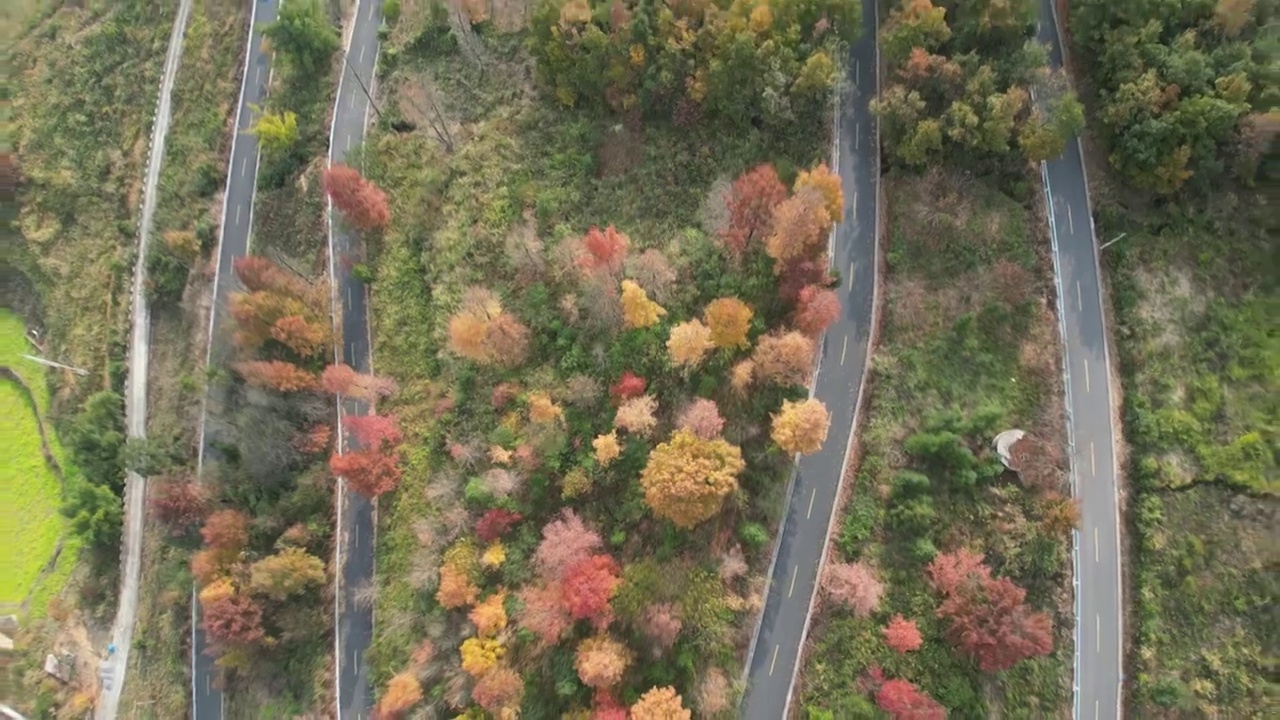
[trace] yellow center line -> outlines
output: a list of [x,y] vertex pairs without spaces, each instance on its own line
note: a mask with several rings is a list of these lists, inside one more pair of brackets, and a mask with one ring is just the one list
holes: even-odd
[[778,655],[779,647],[781,646],[775,645],[775,651],[774,651],[770,666],[769,675],[772,676]]
[[788,594],[788,598],[792,596],[793,592],[798,573],[798,566],[793,567],[793,576],[791,580]]
[[807,519],[811,516],[816,496],[816,486],[812,491],[810,501],[806,518]]

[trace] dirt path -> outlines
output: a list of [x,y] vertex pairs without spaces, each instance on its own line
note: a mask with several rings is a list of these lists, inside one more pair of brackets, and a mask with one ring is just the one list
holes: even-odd
[[[150,327],[149,306],[145,297],[146,263],[150,228],[156,205],[156,193],[170,120],[171,95],[182,52],[183,40],[193,0],[182,0],[176,13],[154,118],[142,203],[138,245],[131,301],[132,305],[129,367],[125,398],[126,425],[129,438],[145,438]],[[122,687],[124,683],[137,608],[146,496],[145,478],[131,472],[126,477],[125,506],[125,527],[122,539],[122,578],[118,609],[111,635],[116,652],[104,660],[101,667],[103,690],[94,715],[101,720],[113,720],[116,716]]]

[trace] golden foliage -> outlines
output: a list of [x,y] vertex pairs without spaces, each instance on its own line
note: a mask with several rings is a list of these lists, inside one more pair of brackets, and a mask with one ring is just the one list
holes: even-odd
[[837,221],[843,217],[843,196],[841,178],[831,171],[825,163],[821,163],[810,171],[800,171],[792,189],[798,196],[808,188],[812,188],[821,194],[825,202],[825,207],[830,220]]
[[649,299],[645,291],[634,281],[627,279],[621,282],[621,300],[624,324],[629,329],[649,327],[657,323],[661,317],[667,315],[666,310],[657,303]]
[[784,401],[780,411],[773,415],[771,437],[781,448],[789,453],[807,454],[819,450],[826,438],[830,422],[830,414],[822,402],[813,397],[800,402]]
[[689,528],[701,523],[719,511],[725,497],[737,489],[737,475],[745,468],[740,449],[721,439],[705,440],[686,429],[673,434],[670,440],[657,446],[650,455],[641,476],[646,502],[656,515],[669,519],[680,527]]
[[735,297],[714,299],[704,310],[704,319],[709,328],[711,341],[717,348],[746,348],[749,343],[747,337],[753,312],[747,304]]
[[532,422],[542,424],[563,420],[563,411],[561,407],[554,403],[545,391],[537,391],[529,394],[529,417]]
[[489,569],[494,569],[498,568],[505,562],[506,556],[505,548],[500,541],[494,541],[485,550],[480,558],[481,565]]
[[505,654],[505,648],[498,640],[492,639],[469,638],[461,644],[460,651],[462,660],[461,665],[463,670],[473,677],[479,677],[495,667]]
[[666,346],[673,364],[683,367],[694,367],[701,363],[705,356],[714,346],[711,339],[711,330],[698,319],[695,319],[676,325],[671,329]]
[[755,369],[753,360],[745,359],[735,364],[730,373],[730,385],[733,391],[740,396],[744,396],[753,379]]
[[592,443],[595,453],[595,458],[597,462],[602,468],[606,467],[620,456],[621,450],[616,431],[613,431],[606,435],[600,435],[595,438]]

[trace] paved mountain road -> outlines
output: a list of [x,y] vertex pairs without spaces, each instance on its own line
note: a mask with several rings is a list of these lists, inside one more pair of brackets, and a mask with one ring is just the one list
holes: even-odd
[[[224,367],[234,355],[231,339],[232,328],[227,325],[228,296],[239,287],[232,268],[234,260],[249,254],[259,154],[257,137],[247,132],[253,121],[251,106],[262,104],[266,98],[271,78],[271,58],[263,49],[261,28],[276,18],[279,0],[253,0],[241,90],[236,116],[225,191],[212,305],[210,315],[206,367]],[[193,587],[192,604],[192,720],[213,720],[223,716],[223,696],[216,680],[217,670],[213,658],[205,653],[206,643],[199,621],[199,609]],[[206,455],[216,457],[216,445],[230,429],[218,413],[225,401],[220,383],[209,383],[203,405],[198,456],[198,476],[202,473]]]
[[[156,205],[157,189],[170,122],[172,89],[181,58],[186,27],[192,4],[192,0],[182,0],[177,9],[167,51],[153,124],[143,192],[137,253],[131,295],[131,328],[129,348],[129,365],[125,395],[125,419],[128,439],[146,438],[150,324],[150,310],[146,295],[146,263],[150,231]],[[99,669],[103,682],[103,691],[94,714],[101,720],[110,720],[116,717],[127,668],[137,610],[145,513],[146,479],[134,472],[127,472],[124,503],[126,524],[122,537],[122,572],[120,596],[111,636],[116,652],[105,659]]]
[[[339,484],[337,561],[340,577],[335,599],[335,655],[337,659],[337,709],[339,720],[365,720],[372,706],[364,657],[373,637],[373,609],[355,600],[361,589],[374,581],[374,553],[375,523],[373,503],[358,494],[346,492],[345,482]],[[365,89],[371,92],[379,47],[378,29],[381,23],[381,0],[359,0],[355,7],[350,38],[334,108],[329,147],[329,164],[342,163],[350,151],[362,143],[371,106]],[[359,257],[359,237],[342,223],[339,214],[329,207],[330,276],[334,291],[334,317],[340,320],[339,346],[335,348],[335,357],[361,372],[372,372],[366,286],[352,276],[350,258]],[[342,398],[339,416],[340,438],[342,415],[366,414],[368,405]],[[350,438],[344,438],[348,450],[353,446]]]
[[[1063,155],[1043,164],[1042,172],[1049,209],[1061,330],[1065,348],[1068,430],[1071,447],[1072,489],[1081,504],[1081,528],[1074,536],[1076,604],[1074,717],[1080,718],[1120,718],[1122,693],[1123,609],[1119,531],[1119,493],[1113,437],[1111,380],[1096,238],[1094,234],[1081,145],[1077,139],[1069,143]],[[1050,62],[1055,69],[1063,67],[1063,45],[1053,0],[1040,0],[1038,40],[1050,46]]]
[[839,290],[842,312],[823,338],[813,395],[826,404],[832,415],[829,435],[821,451],[801,458],[787,504],[766,592],[766,601],[747,662],[747,688],[740,716],[751,720],[777,720],[786,717],[815,593],[820,562],[826,543],[866,371],[873,318],[876,277],[879,173],[878,133],[867,103],[878,92],[875,0],[863,0],[862,34],[852,46],[848,66],[850,87],[841,100],[837,115],[836,169],[842,181],[846,202],[845,215],[834,231],[833,262],[843,275]]

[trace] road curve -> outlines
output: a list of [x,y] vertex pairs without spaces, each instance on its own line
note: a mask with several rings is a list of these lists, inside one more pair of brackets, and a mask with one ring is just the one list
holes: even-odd
[[[371,643],[373,631],[373,609],[355,601],[359,590],[373,581],[375,524],[373,503],[361,495],[346,492],[345,482],[339,480],[338,537],[335,546],[335,562],[339,575],[335,596],[336,707],[339,719],[365,720],[372,705],[363,655]],[[378,53],[382,0],[357,0],[333,113],[328,159],[330,164],[344,162],[348,152],[362,143],[371,106],[366,90],[371,93]],[[333,294],[335,324],[339,320],[335,360],[345,362],[361,373],[373,371],[365,285],[352,276],[351,259],[359,256],[359,237],[342,223],[329,203],[328,212],[330,275]],[[352,440],[342,435],[342,416],[349,414],[365,414],[368,405],[340,397],[338,415],[340,447],[352,448]]]
[[[156,204],[157,188],[170,121],[172,89],[181,58],[184,35],[193,0],[182,0],[177,9],[170,38],[154,118],[142,202],[138,244],[131,295],[131,328],[125,398],[125,419],[128,438],[146,438],[147,396],[149,363],[150,312],[145,292],[146,263],[150,232]],[[99,669],[103,684],[103,691],[94,715],[101,720],[113,720],[116,716],[128,665],[128,659],[136,617],[145,513],[146,479],[134,472],[127,472],[124,503],[126,524],[122,537],[123,564],[120,597],[111,636],[116,652],[105,659]]]
[[[1074,718],[1121,718],[1123,623],[1118,475],[1115,455],[1110,362],[1102,299],[1101,276],[1081,145],[1078,138],[1068,144],[1063,155],[1041,165],[1049,216],[1061,332],[1065,348],[1064,362],[1072,489],[1081,504],[1081,528],[1072,535],[1076,597]],[[1053,0],[1039,0],[1038,40],[1050,46],[1050,62],[1055,69],[1063,66],[1063,41]]]
[[[232,329],[219,323],[227,319],[228,295],[238,287],[231,263],[249,253],[259,154],[257,137],[247,132],[252,123],[252,105],[261,105],[266,97],[271,77],[270,56],[262,50],[261,28],[276,19],[278,0],[253,0],[240,93],[227,172],[207,342],[206,367],[222,367],[233,358],[234,350],[230,342]],[[205,637],[199,623],[199,609],[193,586],[191,628],[192,720],[212,720],[223,716],[223,693],[215,682],[216,668],[212,657],[205,653]],[[224,405],[224,390],[217,382],[209,382],[203,399],[197,463],[197,479],[201,475],[206,454],[215,455],[215,446],[228,427],[217,421],[217,413]],[[211,408],[216,412],[212,423],[209,414]]]
[[849,88],[837,107],[835,163],[846,196],[845,214],[834,233],[833,262],[842,274],[839,290],[842,313],[824,335],[812,395],[825,403],[832,414],[830,434],[820,452],[800,458],[787,500],[765,592],[766,600],[747,658],[746,677],[748,685],[740,716],[752,720],[777,720],[786,717],[817,588],[820,570],[864,384],[874,316],[877,255],[879,164],[877,124],[867,105],[878,91],[875,0],[863,0],[862,33],[851,49],[848,70]]

